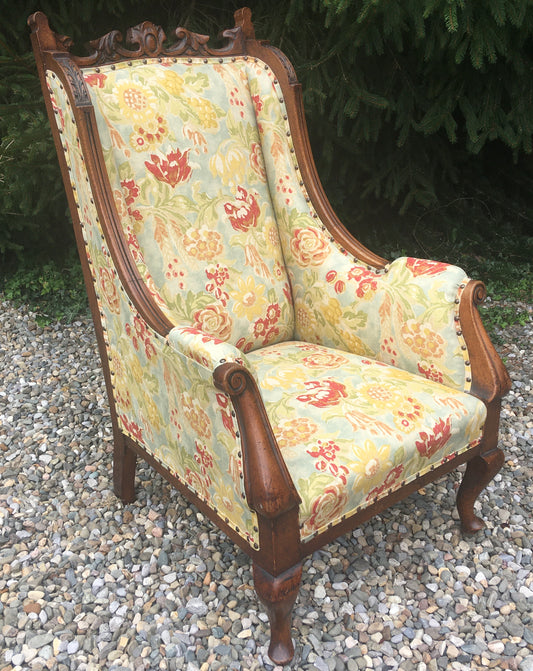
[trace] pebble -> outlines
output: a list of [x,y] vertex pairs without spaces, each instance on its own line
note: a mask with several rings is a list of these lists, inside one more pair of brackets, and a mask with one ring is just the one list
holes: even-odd
[[[199,671],[276,669],[268,658],[269,625],[263,609],[254,597],[251,564],[245,555],[142,461],[137,468],[137,501],[124,506],[114,495],[111,478],[112,428],[92,325],[86,317],[71,323],[39,327],[31,313],[0,298],[0,665],[1,671],[92,671],[99,669],[138,671],[155,669]],[[453,501],[461,475],[454,473],[431,484],[305,560],[303,582],[294,610],[292,634],[297,647],[293,669],[439,671],[502,669],[533,671],[533,592],[531,490],[533,474],[533,327],[531,323],[502,331],[498,348],[506,360],[514,385],[502,405],[501,445],[506,453],[506,464],[480,497],[476,508],[488,526],[474,537],[461,537]]]

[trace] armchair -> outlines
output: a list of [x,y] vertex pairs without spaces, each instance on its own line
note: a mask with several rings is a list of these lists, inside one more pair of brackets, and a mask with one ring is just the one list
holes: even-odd
[[252,558],[256,592],[267,611],[271,626],[270,658],[280,665],[292,659],[291,612],[302,576],[302,558],[433,480],[467,462],[457,501],[463,531],[471,534],[484,526],[473,510],[477,496],[502,466],[503,454],[497,446],[500,402],[511,382],[483,328],[477,309],[485,288],[452,265],[404,257],[389,264],[359,244],[338,221],[323,192],[312,159],[298,82],[291,64],[279,50],[255,38],[249,9],[235,13],[235,27],[224,32],[225,46],[211,49],[207,37],[178,28],[170,45],[161,28],[147,22],[130,29],[125,39],[116,31],[90,43],[90,56],[72,55],[70,40],[53,32],[40,11],[29,17],[34,50],[73,220],[105,376],[114,430],[113,480],[116,493],[125,502],[133,501],[136,458],[144,458]]

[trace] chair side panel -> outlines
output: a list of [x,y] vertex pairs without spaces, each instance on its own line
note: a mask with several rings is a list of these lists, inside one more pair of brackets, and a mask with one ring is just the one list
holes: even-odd
[[48,71],[46,78],[67,164],[96,294],[112,385],[113,398],[120,430],[139,444],[195,494],[242,537],[251,547],[258,548],[257,516],[246,506],[242,473],[242,448],[236,423],[229,409],[229,399],[214,387],[210,370],[176,351],[165,338],[149,328],[132,306],[119,280],[98,218],[75,121],[69,101],[57,75]]

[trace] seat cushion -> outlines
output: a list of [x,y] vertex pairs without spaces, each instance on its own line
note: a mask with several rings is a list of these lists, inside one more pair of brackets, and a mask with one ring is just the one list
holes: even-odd
[[303,541],[357,512],[361,509],[479,442],[486,415],[486,405],[475,397],[377,361],[320,345],[291,341],[250,352],[247,359],[254,369],[272,427],[292,478],[301,497],[300,516]]

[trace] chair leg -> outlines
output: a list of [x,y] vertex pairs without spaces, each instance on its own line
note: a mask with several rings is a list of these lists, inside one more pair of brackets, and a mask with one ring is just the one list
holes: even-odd
[[281,666],[287,664],[292,660],[294,653],[294,648],[291,636],[291,612],[298,593],[302,574],[302,563],[298,564],[276,577],[272,576],[254,562],[253,571],[255,588],[259,598],[267,612],[271,628],[271,639],[268,654],[274,663]]
[[485,525],[484,521],[474,514],[474,503],[481,492],[502,467],[505,459],[504,454],[500,449],[496,449],[488,454],[476,456],[468,462],[462,482],[457,495],[457,506],[461,522],[463,532],[467,534],[472,534],[482,529]]
[[127,444],[127,440],[122,433],[116,432],[114,443],[113,470],[113,481],[115,494],[125,503],[132,503],[135,499],[135,475],[137,455]]

